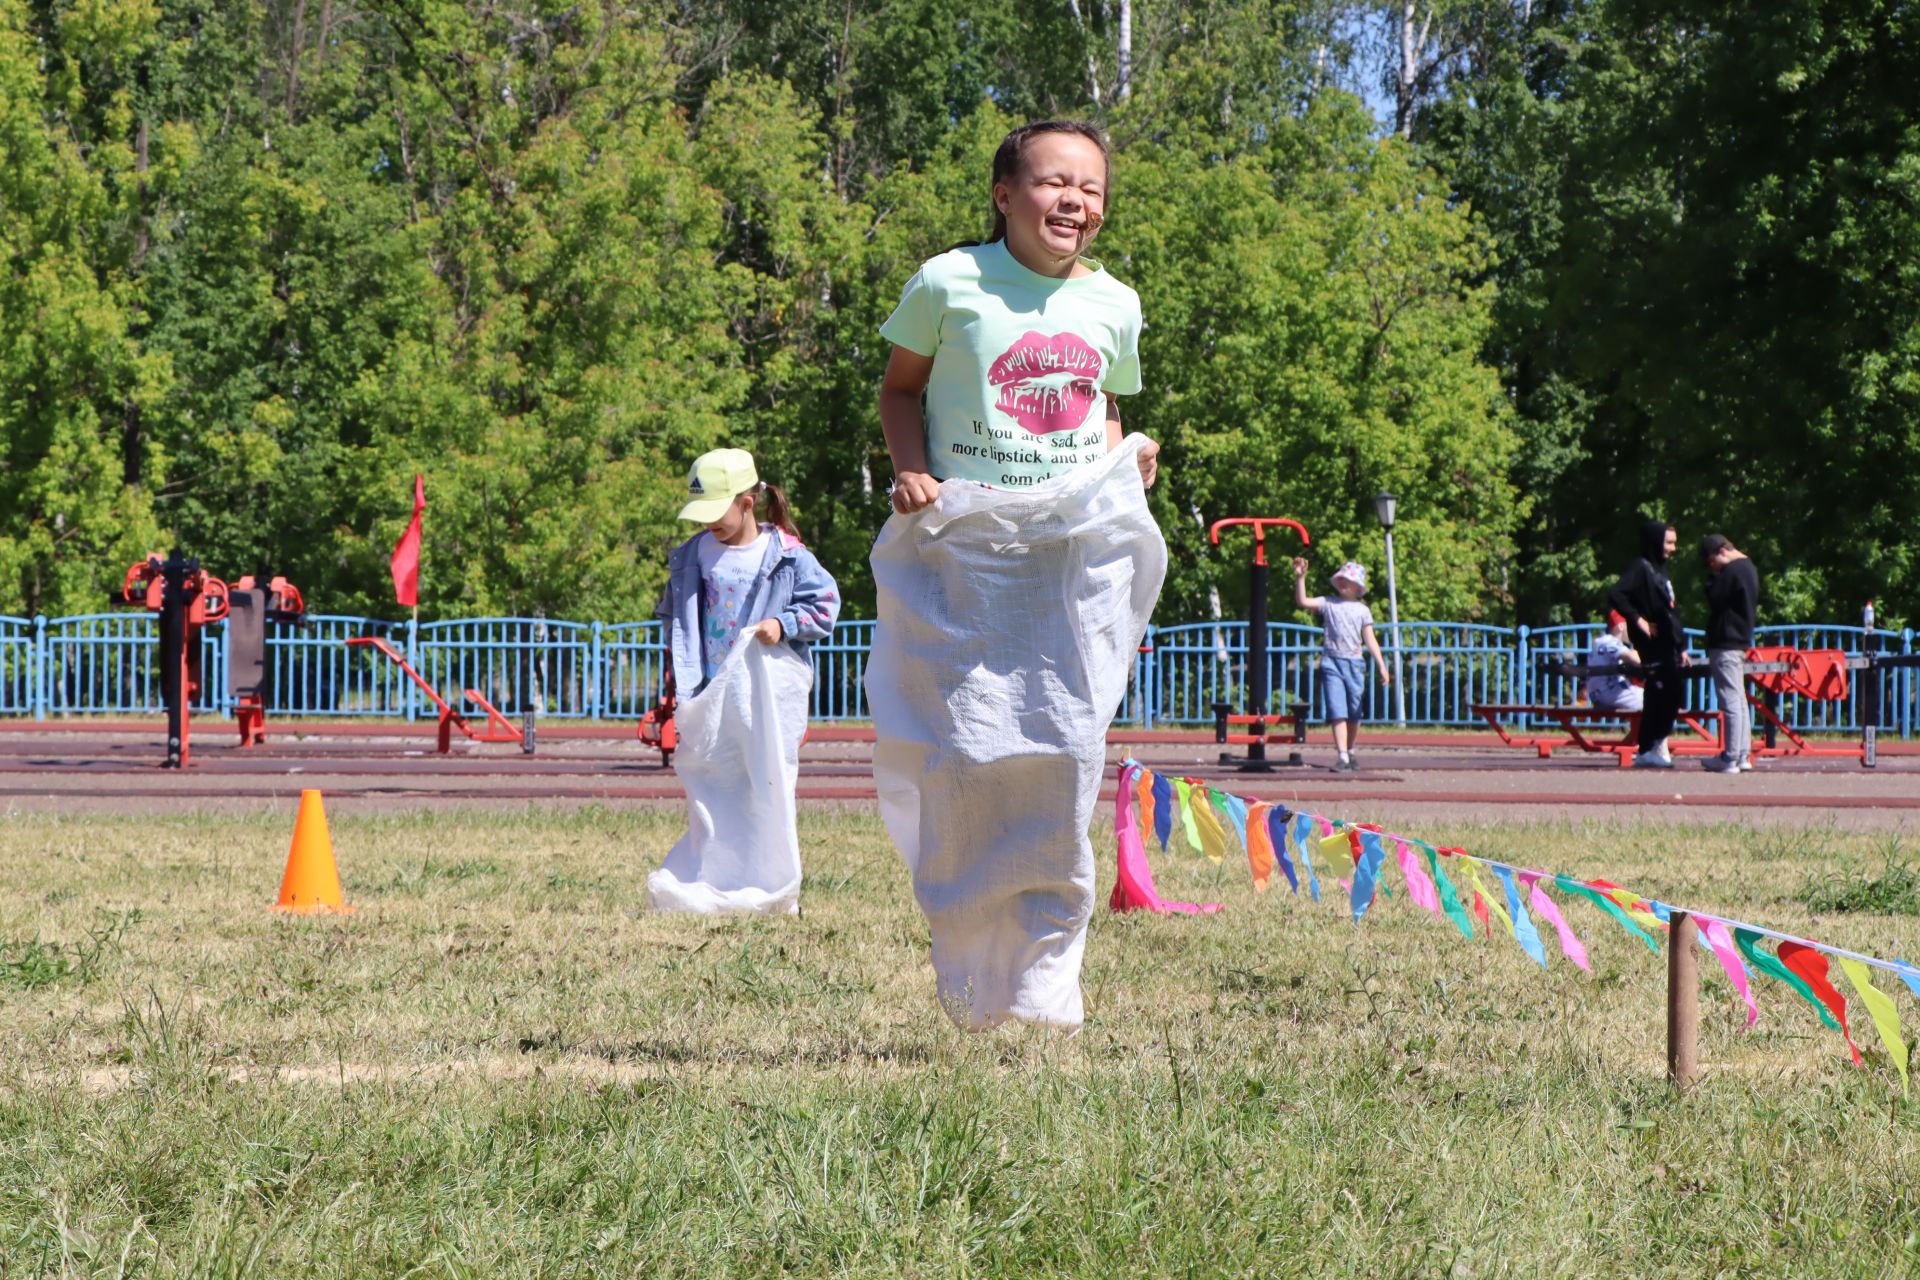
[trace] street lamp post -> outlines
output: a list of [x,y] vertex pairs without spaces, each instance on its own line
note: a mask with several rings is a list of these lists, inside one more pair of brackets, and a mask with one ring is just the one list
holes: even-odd
[[1390,617],[1393,633],[1394,703],[1397,723],[1404,728],[1406,720],[1404,674],[1402,660],[1402,647],[1397,604],[1397,587],[1392,535],[1397,509],[1397,496],[1389,492],[1380,492],[1373,500],[1375,513],[1384,529],[1389,593]]

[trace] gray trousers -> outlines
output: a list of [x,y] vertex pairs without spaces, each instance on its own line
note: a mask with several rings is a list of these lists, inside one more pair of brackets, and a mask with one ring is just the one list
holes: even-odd
[[1751,749],[1751,710],[1746,697],[1743,667],[1745,652],[1737,650],[1710,650],[1707,655],[1722,717],[1725,756],[1730,760],[1743,761],[1749,758]]

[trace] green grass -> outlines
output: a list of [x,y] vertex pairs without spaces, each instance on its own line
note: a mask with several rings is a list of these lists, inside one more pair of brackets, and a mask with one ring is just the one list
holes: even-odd
[[[1329,1276],[1893,1275],[1920,1270],[1920,1111],[1876,1052],[1863,1072],[1788,992],[1763,986],[1761,1026],[1748,1035],[1717,972],[1703,992],[1705,1083],[1677,1102],[1661,1081],[1664,963],[1586,907],[1567,908],[1595,957],[1591,978],[1560,961],[1543,973],[1511,943],[1466,942],[1396,897],[1355,930],[1333,906],[1251,891],[1243,866],[1155,853],[1163,893],[1229,904],[1208,919],[1096,916],[1085,971],[1090,1022],[1076,1038],[1026,1030],[962,1037],[934,1009],[924,925],[875,819],[807,813],[802,830],[810,876],[799,919],[710,922],[645,914],[639,884],[679,831],[671,811],[331,817],[353,916],[297,919],[268,915],[291,829],[292,809],[272,817],[123,820],[13,814],[0,825],[0,956],[33,945],[87,965],[49,981],[0,981],[0,1275],[263,1276]],[[1885,849],[1872,837],[1662,826],[1582,829],[1504,825],[1422,831],[1496,857],[1605,876],[1643,891],[1886,954],[1920,953],[1916,919],[1865,908],[1816,920],[1801,893],[1809,875],[1840,876]],[[1894,990],[1910,1032],[1920,1009]]]
[[1872,850],[1879,859],[1878,870],[1868,870],[1848,860],[1836,871],[1809,872],[1801,891],[1801,900],[1815,912],[1866,912],[1887,915],[1920,915],[1920,867],[1914,863],[1898,836],[1887,836]]

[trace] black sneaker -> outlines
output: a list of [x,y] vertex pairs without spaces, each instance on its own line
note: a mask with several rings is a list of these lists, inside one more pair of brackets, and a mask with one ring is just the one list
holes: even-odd
[[1349,772],[1353,771],[1355,767],[1350,757],[1338,757],[1333,767],[1334,772]]

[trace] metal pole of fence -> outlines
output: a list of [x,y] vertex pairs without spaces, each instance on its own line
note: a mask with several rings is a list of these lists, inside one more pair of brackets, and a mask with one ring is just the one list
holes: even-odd
[[1397,513],[1397,497],[1390,493],[1382,492],[1374,498],[1375,512],[1383,527],[1389,590],[1390,620],[1393,637],[1393,650],[1395,706],[1396,720],[1399,727],[1405,728],[1407,723],[1403,659],[1403,644],[1397,605],[1397,578],[1392,533]]
[[[1912,738],[1913,694],[1911,668],[1903,668],[1900,675],[1899,685],[1900,711],[1900,729],[1903,740]],[[1912,654],[1914,631],[1911,627],[1902,629],[1902,655]]]
[[47,690],[50,666],[46,627],[47,620],[44,615],[36,615],[33,621],[34,629],[29,694],[35,721],[44,721],[47,717]]
[[[414,615],[407,623],[407,658],[410,666],[419,671],[417,647],[417,638],[418,624],[416,607]],[[417,714],[417,688],[411,680],[401,683],[405,696],[405,719],[409,722],[415,721]]]
[[600,719],[606,705],[604,660],[602,624],[596,620],[590,627],[589,675],[583,682],[583,694],[587,701],[586,716],[589,721]]
[[1684,1093],[1698,1080],[1698,979],[1696,949],[1697,925],[1687,912],[1673,912],[1670,919],[1667,1016],[1667,1078],[1675,1093]]
[[[1533,705],[1533,689],[1534,675],[1530,666],[1530,628],[1522,623],[1516,629],[1516,662],[1512,677],[1514,702],[1523,705]],[[1518,721],[1524,727],[1531,727],[1532,717],[1523,714]]]

